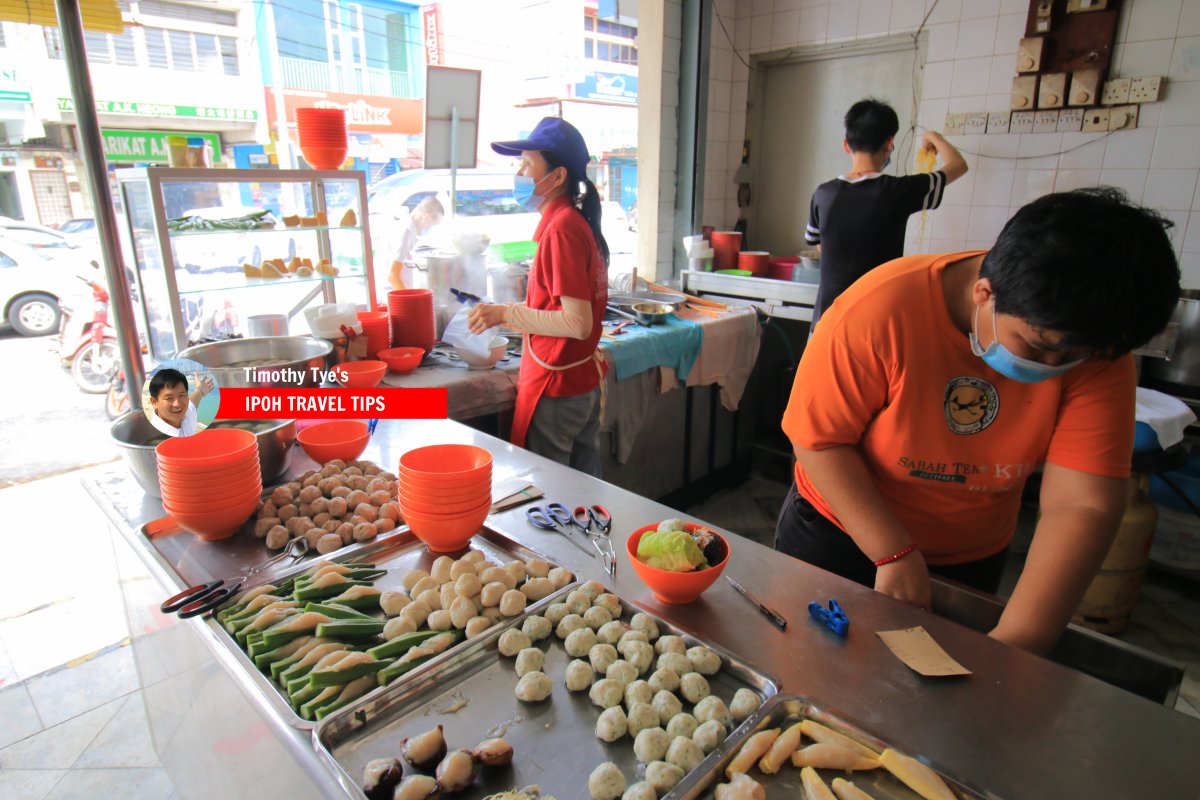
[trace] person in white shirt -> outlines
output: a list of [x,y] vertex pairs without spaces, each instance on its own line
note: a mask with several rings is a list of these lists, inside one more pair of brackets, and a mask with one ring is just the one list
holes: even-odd
[[182,372],[167,367],[157,371],[150,380],[149,391],[153,413],[150,417],[152,425],[167,436],[188,436],[196,433],[197,425],[196,404],[215,387],[211,377],[192,373],[197,387],[189,396],[189,382]]
[[412,261],[413,251],[420,236],[443,221],[445,212],[442,203],[435,197],[427,197],[420,202],[407,217],[398,219],[400,229],[396,238],[397,243],[392,254],[392,259],[388,276],[388,290],[399,290],[413,287],[412,269],[405,264]]

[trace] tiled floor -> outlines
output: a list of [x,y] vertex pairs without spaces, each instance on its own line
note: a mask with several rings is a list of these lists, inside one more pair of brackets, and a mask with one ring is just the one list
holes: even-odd
[[[1147,574],[1130,626],[1117,638],[1157,654],[1183,663],[1186,669],[1176,709],[1200,718],[1200,583],[1152,569]],[[788,489],[787,485],[756,474],[745,485],[713,495],[702,504],[688,510],[690,514],[769,546],[773,544],[776,519]],[[1000,591],[1001,596],[1009,596],[1022,567],[1031,540],[1034,515],[1030,513],[1023,516],[1012,545]]]
[[[128,797],[140,800],[168,800],[175,792],[153,749],[133,660],[115,562],[104,518],[79,484],[81,473],[75,472],[0,490],[0,503],[12,516],[1,537],[6,555],[0,562],[0,655],[0,797],[4,800],[56,800]],[[51,552],[57,554],[52,571],[31,565],[45,565]],[[65,510],[66,525],[54,510]]]

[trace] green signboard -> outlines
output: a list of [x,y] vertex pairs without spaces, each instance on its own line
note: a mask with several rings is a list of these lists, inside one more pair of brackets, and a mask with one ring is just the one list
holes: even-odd
[[168,163],[167,136],[201,137],[212,146],[214,162],[218,164],[221,160],[221,148],[219,136],[213,133],[175,132],[102,129],[102,137],[105,154],[108,161],[114,163]]
[[[109,101],[105,100],[97,100],[95,104],[98,113],[164,117],[176,117],[253,122],[258,120],[257,110],[227,108],[208,106],[183,106],[166,103]],[[74,103],[71,98],[56,98],[59,112],[74,112]]]

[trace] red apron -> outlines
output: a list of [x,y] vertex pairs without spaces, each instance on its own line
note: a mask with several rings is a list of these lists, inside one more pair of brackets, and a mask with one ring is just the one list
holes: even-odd
[[525,334],[522,361],[520,367],[511,438],[511,443],[524,448],[527,434],[536,407],[549,385],[553,373],[580,366],[589,362],[595,363],[599,376],[599,386],[601,393],[600,417],[603,421],[606,389],[603,364],[604,358],[598,348],[592,355],[567,365],[557,366],[548,364],[538,357],[532,350],[530,334]]

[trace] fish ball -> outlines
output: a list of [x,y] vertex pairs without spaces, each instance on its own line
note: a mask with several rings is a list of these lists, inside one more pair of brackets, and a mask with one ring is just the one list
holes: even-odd
[[451,612],[438,609],[431,612],[426,622],[429,629],[435,631],[448,631],[452,626]]
[[468,638],[473,638],[488,630],[494,625],[493,621],[485,617],[479,616],[469,619],[466,625],[465,631]]
[[444,604],[442,596],[438,591],[430,589],[421,593],[414,598],[417,601],[425,603],[430,609],[435,611],[442,609],[449,610],[448,604]]
[[573,657],[580,657],[589,656],[591,648],[596,644],[596,639],[595,634],[590,628],[584,627],[573,631],[567,636],[564,645],[566,652]]
[[[636,680],[637,680],[638,672],[636,667],[627,661],[618,659],[610,664],[605,672],[606,677],[621,682],[624,687]],[[574,632],[573,636],[577,636],[586,632],[590,633],[590,629]]]
[[725,727],[717,720],[708,720],[697,727],[692,736],[693,740],[704,754],[711,752],[718,747],[725,737],[726,733]]
[[554,583],[547,578],[535,578],[525,582],[521,587],[521,591],[525,594],[530,601],[537,601],[543,599],[553,593],[556,588]]
[[423,592],[432,589],[438,591],[440,584],[430,576],[424,576],[417,580],[415,584],[409,588],[410,596],[417,597]]
[[621,800],[657,800],[657,794],[653,787],[647,782],[642,781],[629,786],[622,796]]
[[680,692],[687,701],[695,705],[711,694],[708,682],[700,673],[691,672],[682,676],[680,680]]
[[429,574],[438,584],[443,584],[451,581],[450,572],[453,563],[453,559],[448,556],[440,556],[436,558],[431,566]]
[[687,647],[685,641],[681,636],[667,634],[660,637],[654,643],[655,649],[657,653],[662,654],[668,652],[674,652],[685,656]]
[[410,619],[403,616],[398,616],[386,622],[383,632],[384,639],[389,641],[401,635],[414,632],[420,627]]
[[522,650],[530,647],[531,643],[529,637],[520,631],[515,629],[508,629],[499,637],[498,648],[500,653],[505,656],[511,657],[515,656]]
[[615,680],[604,678],[592,684],[589,694],[592,703],[601,708],[610,708],[621,704],[623,697],[624,685]]
[[[334,497],[327,501],[326,510],[332,517],[340,518],[344,516],[349,509],[348,504],[344,498]],[[423,570],[414,570],[414,571],[423,573]]]
[[587,627],[582,617],[576,614],[569,614],[560,621],[556,627],[556,635],[561,639],[565,639],[573,632]]
[[672,693],[664,691],[659,691],[653,696],[652,705],[659,714],[660,720],[660,724],[665,727],[674,716],[682,712],[682,704],[678,698]]
[[600,765],[593,770],[588,779],[588,790],[592,800],[618,800],[626,789],[626,781],[619,768],[610,761]]
[[702,646],[696,646],[688,649],[686,654],[692,665],[693,670],[703,675],[714,675],[721,669],[721,658],[709,648]]
[[289,534],[286,528],[280,525],[275,525],[269,529],[265,535],[265,544],[268,549],[276,550],[281,549],[286,546],[290,538]]
[[654,655],[652,646],[645,642],[633,641],[617,648],[624,658],[636,668],[640,674],[648,673],[654,661]]
[[647,681],[641,680],[635,680],[626,684],[624,699],[627,708],[631,708],[635,705],[640,704],[651,704],[655,691]]
[[437,591],[439,599],[440,606],[448,610],[458,597],[455,591],[454,583],[443,583]]
[[425,603],[418,601],[413,601],[404,607],[401,611],[401,616],[411,620],[418,628],[425,623],[432,611]]
[[657,662],[658,669],[668,669],[674,672],[678,675],[682,675],[694,671],[690,660],[684,655],[673,652],[666,652],[658,657]]
[[602,626],[597,632],[597,636],[599,641],[607,644],[616,645],[620,640],[626,630],[619,620],[615,620]]
[[596,736],[606,742],[613,742],[625,736],[627,731],[627,719],[624,711],[619,705],[605,710],[599,715],[595,728]]
[[727,729],[732,727],[732,717],[723,700],[713,694],[699,701],[693,710],[694,716],[702,723],[712,720],[717,722]]
[[318,553],[323,554],[327,554],[340,549],[343,545],[340,537],[335,534],[324,534],[318,539],[316,548]]
[[[528,599],[525,594],[517,590],[506,590],[501,597],[498,606],[500,613],[505,616],[514,616],[522,612],[526,606]],[[475,579],[478,584],[478,578],[474,576],[469,576]]]
[[546,674],[540,671],[533,671],[522,676],[516,685],[515,692],[517,699],[526,702],[541,702],[550,696],[552,689],[552,682]]
[[[501,598],[508,590],[505,584],[499,581],[492,581],[484,584],[481,589],[480,596],[482,604],[486,607],[493,607],[498,606]],[[522,600],[526,599],[522,593]]]
[[683,712],[672,718],[666,727],[667,734],[672,737],[672,741],[676,737],[684,737],[691,738],[699,726],[698,721],[689,713]]
[[483,585],[478,575],[472,571],[457,578],[455,584],[455,590],[456,594],[462,597],[471,597],[480,593]]
[[604,675],[607,671],[608,667],[618,659],[618,655],[615,648],[611,645],[598,643],[588,650],[588,656],[591,666],[599,673]]
[[449,610],[454,628],[463,629],[470,620],[477,615],[478,611],[474,603],[469,598],[458,597],[453,602]]
[[646,771],[646,780],[661,796],[667,793],[677,785],[684,778],[684,771],[677,766],[664,761],[657,761],[648,765]]
[[526,572],[531,576],[535,578],[543,578],[547,577],[551,567],[549,563],[542,559],[535,558],[525,563]]
[[570,613],[582,616],[591,606],[591,601],[587,596],[578,590],[569,593],[566,598],[565,603]]
[[659,715],[649,703],[636,703],[630,707],[627,716],[627,728],[630,736],[635,737],[644,730],[659,727]]
[[678,674],[673,670],[666,668],[659,668],[649,677],[649,685],[654,692],[663,691],[674,692],[678,690],[680,685],[680,679]]
[[705,754],[697,743],[690,738],[683,736],[677,736],[672,740],[666,755],[666,761],[680,768],[685,774],[693,769],[703,761]]
[[569,692],[580,692],[590,688],[594,679],[594,671],[588,663],[579,659],[575,659],[568,664],[565,671],[564,682]]
[[659,632],[657,624],[653,618],[646,614],[640,612],[633,615],[631,619],[630,626],[633,630],[645,633],[649,641],[653,641],[659,637]]
[[544,664],[544,654],[542,650],[534,647],[529,647],[521,650],[517,655],[515,665],[516,672],[518,676],[523,676],[530,672],[541,671]]
[[622,609],[620,601],[616,595],[609,593],[602,593],[593,599],[593,606],[603,608],[609,612],[615,620],[622,615]]
[[761,699],[757,693],[750,689],[742,687],[737,690],[729,705],[729,709],[732,719],[739,724],[754,713],[762,703]]
[[571,582],[572,578],[572,574],[566,569],[559,567],[555,567],[549,571],[547,577],[557,589],[563,588]]
[[521,631],[527,635],[531,641],[539,641],[548,637],[552,632],[552,626],[549,620],[537,615],[533,615],[525,619],[522,624]]
[[514,560],[503,565],[499,568],[509,575],[515,585],[521,583],[526,579],[528,571],[524,563]]
[[604,625],[612,621],[612,616],[607,609],[597,606],[593,606],[584,611],[583,618],[586,624],[593,630],[598,630]]
[[659,726],[642,730],[636,735],[634,745],[634,754],[639,762],[646,764],[664,759],[671,740],[665,730]]
[[479,578],[474,566],[474,561],[469,561],[464,559],[460,559],[451,564],[451,579],[456,581],[463,576],[469,575]]
[[567,616],[569,612],[565,603],[554,603],[547,607],[543,613],[546,619],[550,621],[553,625],[557,625]]

